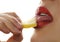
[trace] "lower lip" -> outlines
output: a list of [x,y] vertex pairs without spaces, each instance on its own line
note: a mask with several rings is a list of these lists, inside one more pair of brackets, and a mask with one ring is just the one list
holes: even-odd
[[[41,28],[50,23],[53,21],[53,18],[52,15],[50,13],[47,8],[44,7],[39,7],[39,8],[36,15],[37,25],[35,28]],[[42,21],[42,19],[45,19],[40,16],[39,16],[41,13],[44,13],[49,15],[49,17],[47,17],[48,19],[47,18],[45,22],[44,21]],[[51,18],[51,20],[49,20],[49,18]],[[39,17],[40,17],[40,18]],[[38,18],[39,18],[39,19]],[[48,20],[49,20],[49,21]]]

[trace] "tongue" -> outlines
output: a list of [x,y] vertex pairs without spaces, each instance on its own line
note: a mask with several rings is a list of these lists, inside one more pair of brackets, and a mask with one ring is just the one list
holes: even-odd
[[45,22],[43,23],[47,22],[45,23],[50,22],[51,22],[51,17],[47,15],[48,16],[38,16],[37,21],[40,22]]
[[50,16],[46,15],[48,16],[37,16],[37,28],[43,27],[45,25],[51,22],[51,20],[52,20]]

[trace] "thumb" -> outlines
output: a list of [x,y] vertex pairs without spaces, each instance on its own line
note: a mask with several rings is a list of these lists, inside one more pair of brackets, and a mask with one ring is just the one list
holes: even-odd
[[18,34],[20,35],[14,35],[10,38],[9,38],[7,42],[21,42],[23,39],[22,34]]

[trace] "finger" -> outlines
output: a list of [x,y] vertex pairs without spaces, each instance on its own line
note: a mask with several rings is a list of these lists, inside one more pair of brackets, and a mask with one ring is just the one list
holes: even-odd
[[12,25],[13,24],[6,19],[1,17],[0,18],[0,19],[7,27],[13,34],[20,34],[22,32],[20,31],[16,28],[16,27]]
[[0,23],[0,31],[1,31],[7,34],[10,32],[1,20]]
[[17,18],[18,17],[15,12],[6,12],[2,14],[7,14],[13,16]]
[[1,14],[0,17],[3,17],[9,20],[10,21],[20,30],[22,29],[22,25],[15,17],[5,14]]
[[14,35],[10,38],[6,41],[8,42],[21,42],[23,39],[22,34],[18,34],[20,35]]
[[16,14],[15,12],[6,12],[2,14],[7,14],[15,17],[15,19],[16,17],[18,21],[21,22],[21,18],[20,20],[19,18]]

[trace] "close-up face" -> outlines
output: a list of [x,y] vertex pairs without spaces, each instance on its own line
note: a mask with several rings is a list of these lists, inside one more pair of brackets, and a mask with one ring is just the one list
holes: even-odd
[[40,0],[42,1],[41,6],[37,9],[36,18],[37,23],[37,27],[35,27],[35,31],[31,39],[31,42],[60,42],[60,0]]

